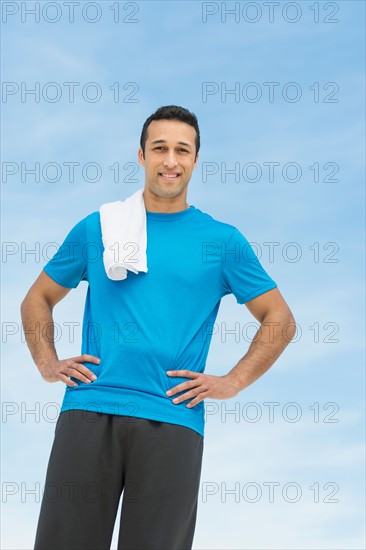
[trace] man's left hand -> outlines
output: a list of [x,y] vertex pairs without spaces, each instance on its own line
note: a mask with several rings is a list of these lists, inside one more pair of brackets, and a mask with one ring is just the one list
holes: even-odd
[[237,395],[239,391],[234,379],[228,375],[221,376],[217,376],[186,370],[172,370],[165,373],[170,376],[186,377],[192,380],[184,382],[167,391],[166,394],[170,397],[185,390],[190,390],[173,400],[173,404],[178,404],[188,399],[193,398],[190,402],[186,404],[186,408],[191,408],[207,398],[218,399],[228,399]]

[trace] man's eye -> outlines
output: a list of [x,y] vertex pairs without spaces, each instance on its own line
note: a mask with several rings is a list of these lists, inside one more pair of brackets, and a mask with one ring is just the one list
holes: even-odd
[[[153,149],[155,150],[163,150],[166,148],[162,146],[158,146]],[[186,153],[189,153],[189,151],[185,149],[181,148],[179,149],[178,150],[178,151]]]

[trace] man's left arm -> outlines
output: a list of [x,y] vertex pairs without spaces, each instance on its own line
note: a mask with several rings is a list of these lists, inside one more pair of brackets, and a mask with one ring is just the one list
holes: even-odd
[[274,288],[245,303],[247,308],[260,324],[259,328],[246,354],[228,374],[221,376],[217,376],[185,370],[167,371],[167,375],[191,378],[189,381],[181,383],[167,392],[169,397],[186,390],[185,394],[173,399],[173,403],[178,404],[191,399],[185,406],[190,408],[207,398],[218,399],[230,399],[254,382],[268,370],[282,353],[294,336],[296,332],[295,320],[290,309],[278,289]]
[[293,338],[296,332],[296,327],[295,320],[291,311],[277,287],[251,300],[245,304],[250,312],[260,323],[260,327],[255,335],[247,352],[234,368],[226,375],[228,380],[230,380],[239,391],[243,390],[254,382],[268,370],[275,362]]

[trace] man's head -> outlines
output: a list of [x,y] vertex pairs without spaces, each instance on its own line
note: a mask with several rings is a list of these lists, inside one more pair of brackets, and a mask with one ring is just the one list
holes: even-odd
[[194,113],[182,107],[173,105],[159,107],[152,115],[148,117],[143,126],[140,141],[140,146],[144,156],[145,154],[145,149],[148,136],[148,128],[151,122],[161,120],[176,120],[187,124],[193,127],[196,132],[195,141],[196,155],[198,154],[200,147],[200,133],[197,118]]
[[193,170],[196,166],[198,161],[198,153],[200,145],[200,134],[196,116],[186,109],[176,106],[166,106],[160,108],[145,121],[142,131],[138,156],[139,163],[145,168],[145,192],[150,196],[168,199],[178,199],[179,204],[185,201],[188,185]]

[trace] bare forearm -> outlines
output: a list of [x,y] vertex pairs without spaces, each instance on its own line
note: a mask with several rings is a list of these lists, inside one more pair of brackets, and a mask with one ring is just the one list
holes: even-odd
[[21,314],[23,327],[27,344],[33,359],[38,369],[51,360],[58,359],[54,344],[54,327],[52,313],[52,309],[46,301],[35,297],[30,296],[25,299],[21,305]]
[[272,316],[267,316],[262,322],[246,354],[228,374],[227,376],[233,380],[239,391],[243,390],[254,382],[268,370],[282,353],[294,336],[296,329],[293,317],[285,316],[276,319]]

